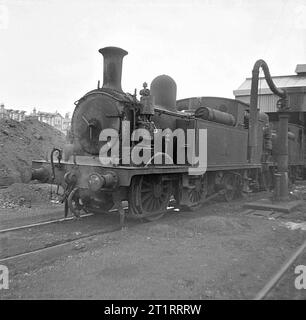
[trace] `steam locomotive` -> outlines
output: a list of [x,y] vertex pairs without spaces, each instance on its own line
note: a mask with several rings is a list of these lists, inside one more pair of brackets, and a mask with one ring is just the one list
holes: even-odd
[[[271,188],[275,159],[272,151],[273,129],[266,114],[250,109],[249,105],[236,100],[212,97],[191,98],[177,101],[176,96],[177,87],[175,81],[167,75],[160,75],[153,80],[149,90],[145,82],[138,101],[136,94],[123,93],[121,86],[122,66],[123,57],[128,54],[125,50],[114,47],[107,47],[99,50],[104,58],[103,86],[88,92],[76,102],[71,125],[72,139],[62,150],[52,149],[50,161],[34,160],[32,178],[61,185],[64,189],[62,200],[65,205],[65,214],[69,211],[78,216],[81,210],[88,212],[106,212],[116,207],[123,218],[124,212],[122,205],[123,201],[128,201],[128,214],[137,219],[154,220],[160,218],[166,211],[170,201],[175,201],[177,206],[190,210],[197,208],[209,199],[221,194],[228,201],[253,188]],[[205,155],[206,165],[204,170],[191,171],[198,168],[198,163],[187,161],[190,152],[194,160],[202,146],[203,142],[207,151]],[[201,139],[202,128],[207,130],[206,140]],[[147,159],[139,163],[130,154],[136,155],[136,159]],[[156,136],[159,140],[159,149],[156,151]],[[188,141],[188,132],[194,132]],[[170,157],[168,150],[173,150]],[[177,129],[183,134],[179,136]],[[251,120],[254,125],[250,126]]]

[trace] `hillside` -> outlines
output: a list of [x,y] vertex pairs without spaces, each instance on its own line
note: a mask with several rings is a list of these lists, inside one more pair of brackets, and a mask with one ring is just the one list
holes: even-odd
[[28,120],[20,122],[9,119],[0,119],[0,186],[7,185],[18,182],[29,182],[31,175],[31,162],[35,159],[44,159],[48,158],[53,147],[63,147],[65,140],[65,135],[51,126],[36,120]]

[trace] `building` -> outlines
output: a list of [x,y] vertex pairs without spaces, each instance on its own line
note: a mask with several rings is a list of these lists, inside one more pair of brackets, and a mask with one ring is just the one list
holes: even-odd
[[53,113],[45,112],[38,111],[38,113],[34,107],[33,111],[30,116],[33,117],[31,118],[36,117],[38,121],[40,121],[46,123],[60,131],[64,133],[65,134],[67,134],[67,132],[70,128],[71,119],[69,113],[66,113],[65,118],[58,112],[57,111]]
[[0,119],[12,119],[17,121],[21,121],[25,120],[25,116],[26,112],[25,111],[10,109],[6,109],[4,104],[2,102],[0,105]]
[[54,127],[60,131],[64,130],[63,129],[63,121],[64,119],[62,115],[56,111],[55,113],[41,112],[39,111],[35,114],[37,114],[38,120],[39,121],[49,124],[49,125]]
[[0,105],[0,119],[12,119],[16,121],[23,121],[27,119],[36,120],[46,123],[60,131],[67,134],[70,129],[71,121],[70,114],[66,112],[65,118],[58,112],[53,113],[37,111],[35,107],[32,112],[28,115],[26,115],[26,111],[23,111],[11,109],[7,109],[2,102]]
[[71,129],[71,122],[70,113],[66,113],[65,116],[65,118],[63,120],[62,130],[67,136],[68,134]]
[[[286,90],[288,94],[288,104],[292,113],[291,116],[291,120],[302,124],[306,124],[306,64],[297,64],[294,75],[276,76],[271,77],[277,88],[281,88]],[[272,116],[277,111],[277,102],[280,98],[272,93],[264,77],[260,77],[259,81],[258,98],[258,106],[261,111],[267,113]],[[237,89],[233,91],[235,98],[244,102],[250,103],[251,82],[252,78],[247,78]]]
[[34,108],[32,112],[29,114],[31,115],[27,115],[26,118],[28,120],[37,120],[38,122],[38,116],[36,110],[36,108]]

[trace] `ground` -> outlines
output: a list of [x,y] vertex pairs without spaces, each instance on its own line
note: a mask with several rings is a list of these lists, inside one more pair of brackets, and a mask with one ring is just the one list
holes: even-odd
[[[284,262],[306,239],[306,232],[303,228],[306,217],[306,204],[293,213],[280,215],[258,214],[244,208],[242,204],[251,199],[245,199],[228,203],[222,202],[218,199],[209,203],[196,212],[171,212],[160,220],[148,223],[139,223],[128,220],[127,229],[110,232],[110,226],[118,226],[119,219],[117,213],[87,218],[77,222],[65,222],[65,225],[57,224],[39,229],[40,233],[33,230],[11,235],[4,243],[8,248],[22,242],[20,246],[26,250],[27,242],[33,250],[40,243],[47,243],[52,237],[58,241],[77,235],[105,227],[106,233],[93,236],[44,253],[39,253],[32,257],[22,257],[11,263],[7,262],[10,272],[10,289],[0,291],[0,299],[17,299],[68,299],[72,298],[91,299],[252,299],[276,272]],[[305,290],[295,290],[294,284],[293,266],[267,298],[272,299],[297,299],[306,298]],[[14,212],[11,217],[16,226],[16,216],[22,216],[24,210],[29,218],[51,215],[58,217],[62,213],[62,209],[58,204],[47,208],[41,206],[20,209],[19,213]],[[0,215],[7,228],[11,209],[7,209]],[[305,253],[297,262],[305,265]],[[252,200],[264,196],[263,194],[249,196]]]

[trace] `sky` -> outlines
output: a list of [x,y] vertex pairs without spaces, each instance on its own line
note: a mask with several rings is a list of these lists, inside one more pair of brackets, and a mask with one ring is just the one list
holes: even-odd
[[306,63],[306,0],[125,0],[0,0],[0,100],[6,107],[30,111],[35,107],[41,111],[66,113],[74,110],[74,102],[90,90],[96,88],[98,79],[102,81],[103,69],[103,60],[97,49],[107,46],[117,46],[129,51],[123,62],[122,89],[133,94],[135,88],[140,90],[144,81],[149,83],[159,74],[167,74],[177,82],[177,99],[195,96],[219,96],[233,98],[233,90],[237,89],[246,77],[250,77],[254,63],[259,59],[264,59],[268,64],[272,75],[282,75],[293,74],[297,63]]

